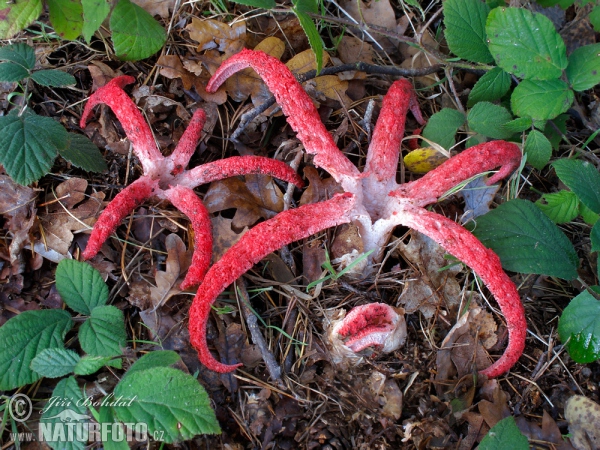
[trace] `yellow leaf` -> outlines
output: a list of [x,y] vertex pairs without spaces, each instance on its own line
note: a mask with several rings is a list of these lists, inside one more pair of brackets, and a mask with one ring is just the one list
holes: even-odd
[[276,37],[271,36],[266,38],[259,43],[253,50],[259,50],[265,53],[278,59],[281,59],[285,50],[285,43],[280,39]]
[[[301,74],[312,70],[316,70],[316,61],[315,56],[312,50],[308,49],[298,54],[288,61],[285,65],[295,74]],[[329,55],[325,52],[323,52],[323,67],[325,67],[329,61]]]
[[421,174],[426,173],[434,169],[448,159],[436,150],[430,147],[413,150],[404,157],[404,163],[407,169],[412,172]]

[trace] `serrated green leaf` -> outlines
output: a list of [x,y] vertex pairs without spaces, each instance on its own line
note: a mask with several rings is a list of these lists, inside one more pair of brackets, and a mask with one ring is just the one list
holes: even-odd
[[532,119],[528,117],[524,117],[522,118],[518,118],[510,121],[504,124],[503,128],[508,132],[514,133],[518,133],[526,130],[532,127],[533,123]]
[[18,64],[11,62],[0,63],[0,82],[17,82],[25,78],[29,77],[29,71],[22,66]]
[[142,8],[128,0],[119,0],[111,15],[110,24],[115,53],[117,57],[123,60],[131,61],[144,59],[150,57],[161,49],[165,43],[167,38],[166,32],[162,26],[147,12]]
[[0,328],[0,340],[2,347],[0,354],[0,390],[10,390],[37,381],[41,376],[30,368],[31,361],[43,350],[49,348],[63,348],[65,335],[72,328],[73,323],[68,312],[61,310],[37,310],[23,312],[17,316],[10,319]]
[[317,76],[320,72],[323,64],[323,44],[320,36],[315,24],[310,16],[304,12],[296,9],[293,9],[304,31],[308,38],[310,47],[312,49],[316,59],[316,68]]
[[535,120],[545,120],[552,119],[569,109],[574,99],[574,93],[564,81],[558,79],[554,80],[544,80],[540,81],[532,80],[524,80],[515,88],[511,96],[511,106],[514,113],[521,117],[529,117]]
[[293,4],[295,9],[302,12],[312,13],[317,14],[319,11],[319,7],[318,9],[319,4],[318,0],[293,0]]
[[13,62],[29,70],[34,68],[35,64],[35,53],[32,47],[23,43],[14,44],[0,47],[0,61],[8,61]]
[[92,311],[97,307],[105,305],[108,299],[109,292],[106,284],[97,270],[87,263],[81,262],[75,260],[63,259],[59,264],[56,270],[56,287],[63,300],[70,308],[79,313],[86,315],[91,315]]
[[236,3],[248,6],[265,9],[272,9],[276,7],[276,3],[275,0],[233,0],[235,4]]
[[[456,110],[448,108],[443,108],[442,110],[432,115],[423,130],[423,137],[437,143],[447,150],[454,146],[456,133],[460,127],[464,124],[466,119],[464,114]],[[422,146],[426,146],[430,145],[425,142]]]
[[125,439],[116,439],[112,432],[115,426],[120,428],[119,433],[122,431],[123,425],[119,423],[114,412],[113,408],[105,405],[100,407],[99,414],[99,423],[104,424],[105,427],[110,426],[111,433],[105,433],[105,436],[102,435],[104,450],[129,450],[129,446]]
[[558,177],[570,190],[574,192],[585,205],[595,213],[600,213],[600,174],[594,165],[583,161],[568,159],[560,159],[552,163]]
[[150,369],[156,367],[167,367],[175,364],[180,361],[180,357],[176,352],[168,350],[156,350],[148,353],[139,358],[129,369],[126,375],[128,375],[136,371],[140,371]]
[[579,260],[571,241],[532,203],[526,200],[516,199],[505,203],[481,217],[477,218],[473,234],[481,240],[483,244],[498,254],[505,269],[516,272],[548,275],[570,280],[576,278]]
[[27,185],[37,180],[49,172],[57,154],[59,143],[66,140],[67,132],[59,123],[48,117],[39,116],[27,109],[20,117],[17,111],[12,111],[7,115],[0,118],[0,161],[11,178],[21,185]]
[[468,101],[469,108],[479,102],[486,101],[491,102],[499,99],[507,93],[511,85],[511,78],[509,74],[503,70],[497,67],[495,67],[480,78],[476,83],[469,94]]
[[569,57],[569,64],[566,70],[567,77],[572,88],[576,91],[583,91],[591,88],[600,83],[600,43],[580,47],[574,50]]
[[566,344],[567,349],[572,359],[578,363],[589,363],[600,359],[600,302],[588,292],[584,291],[573,299],[570,303],[564,310],[559,320],[558,331],[561,341]]
[[148,370],[138,371],[128,376],[125,383],[121,382],[117,385],[114,391],[115,397],[121,397],[126,402],[131,400],[131,405],[126,407],[115,406],[114,410],[119,420],[126,423],[147,423],[149,435],[161,436],[163,441],[169,443],[190,439],[199,434],[217,434],[221,432],[220,428],[213,411],[210,406],[210,400],[204,388],[191,376],[171,367],[155,367]]
[[532,130],[528,135],[524,145],[524,152],[527,156],[527,163],[539,170],[546,166],[550,160],[552,153],[552,145],[548,139],[540,132],[536,130]]
[[69,132],[65,147],[58,150],[61,156],[75,166],[87,171],[102,173],[107,170],[107,166],[103,156],[98,148],[90,139],[83,135]]
[[82,30],[82,34],[85,40],[89,43],[93,35],[99,28],[104,20],[107,18],[110,11],[110,4],[105,0],[81,0],[84,20]]
[[564,42],[549,19],[540,13],[533,13],[523,8],[507,7],[509,8],[497,8],[491,11],[487,19],[486,29],[489,42],[489,48],[498,66],[522,79],[541,80],[549,80],[559,78],[567,65],[566,48]]
[[595,213],[590,209],[585,206],[581,201],[579,204],[579,213],[585,223],[592,226],[596,224],[600,218],[600,215],[599,215]]
[[83,8],[80,0],[46,0],[48,5],[50,21],[56,32],[61,38],[69,40],[74,40],[81,35],[83,24]]
[[[52,393],[52,398],[59,399],[59,402],[50,403],[45,406],[40,422],[40,434],[44,429],[49,431],[45,440],[50,447],[56,450],[83,450],[87,444],[88,438],[88,431],[87,422],[92,418],[87,413],[87,409],[83,401],[84,397],[77,384],[78,383],[73,376],[62,380],[57,384]],[[67,406],[64,405],[68,402]]]
[[591,251],[594,252],[599,252],[600,250],[600,222],[596,221],[590,233],[591,247]]
[[467,119],[469,128],[482,135],[496,139],[506,139],[512,136],[513,133],[505,129],[503,126],[512,120],[512,116],[508,110],[504,107],[487,102],[479,102],[468,112]]
[[111,305],[99,306],[93,309],[89,319],[82,324],[79,330],[79,337],[81,348],[87,353],[94,356],[116,356],[121,355],[123,350],[126,346],[126,340],[127,336],[124,324],[124,316],[122,311]]
[[598,5],[593,8],[588,17],[590,22],[592,26],[596,32],[600,32],[600,5]]
[[31,74],[31,78],[37,83],[44,86],[59,87],[69,86],[76,84],[76,80],[74,76],[60,70],[52,69],[42,70],[36,71]]
[[[8,39],[32,23],[41,14],[43,6],[42,4],[42,0],[16,0],[12,3],[4,2],[3,15],[3,19],[0,23],[0,39]],[[31,68],[34,66],[33,65],[24,67]]]
[[510,416],[499,421],[495,426],[491,428],[487,435],[483,438],[479,446],[479,450],[503,450],[507,449],[516,450],[529,450],[529,442],[526,436],[523,435],[516,424],[514,417]]
[[488,63],[493,61],[493,57],[490,53],[486,40],[486,29],[485,31],[486,18],[490,10],[486,4],[478,0],[446,0],[444,3],[444,14],[445,34],[446,40],[451,51],[459,57],[473,62]]
[[535,203],[546,216],[555,223],[560,224],[569,222],[579,215],[579,201],[576,195],[572,192],[563,190],[556,193],[545,194]]
[[73,371],[77,375],[85,376],[90,375],[95,373],[103,367],[111,362],[112,357],[101,356],[97,356],[85,355],[79,359],[75,366]]
[[32,361],[30,366],[32,370],[47,378],[58,378],[73,372],[80,358],[78,354],[74,351],[61,348],[48,348],[39,353]]

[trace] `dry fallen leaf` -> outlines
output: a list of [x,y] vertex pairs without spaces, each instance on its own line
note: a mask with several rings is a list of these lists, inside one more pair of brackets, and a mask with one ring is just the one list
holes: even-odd
[[136,4],[141,7],[153,16],[158,15],[164,19],[168,19],[170,15],[168,11],[173,10],[177,0],[131,0]]
[[[391,31],[397,31],[397,26],[394,9],[391,5],[389,0],[385,0],[371,1],[368,6],[361,0],[347,0],[342,3],[342,7],[359,23],[365,23],[387,29]],[[372,33],[377,43],[381,45],[386,52],[391,53],[397,50],[394,42],[388,38]],[[372,42],[372,39],[367,36],[363,36],[365,40]]]
[[485,214],[490,211],[490,206],[500,186],[498,183],[490,186],[485,185],[485,177],[479,177],[467,184],[460,192],[465,201],[465,212],[461,218],[461,222],[465,223],[470,220]]
[[184,242],[175,234],[169,234],[165,239],[165,245],[168,255],[166,261],[166,271],[157,270],[155,276],[155,282],[156,286],[150,288],[153,311],[157,309],[165,303],[171,297],[182,292],[179,288],[179,279],[186,271],[191,263],[191,251],[187,251]]
[[202,50],[217,49],[228,57],[242,50],[244,47],[246,35],[246,27],[245,22],[241,21],[230,25],[226,23],[211,19],[198,19],[192,16],[192,22],[186,28],[189,34],[190,39],[198,43],[198,51]]
[[195,75],[187,70],[183,65],[178,55],[161,55],[156,64],[161,67],[159,73],[169,79],[181,78],[185,90],[190,90],[194,84],[195,79]]

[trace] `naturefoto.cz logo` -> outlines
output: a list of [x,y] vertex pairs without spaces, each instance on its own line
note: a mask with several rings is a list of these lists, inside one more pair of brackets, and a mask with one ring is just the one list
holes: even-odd
[[[148,428],[146,423],[99,423],[93,420],[92,416],[80,412],[87,411],[87,407],[97,407],[130,406],[136,398],[125,401],[121,398],[114,398],[112,394],[99,401],[94,401],[90,398],[80,399],[74,399],[58,397],[52,397],[40,412],[39,426],[37,437],[30,433],[18,433],[11,438],[15,441],[22,442],[35,440],[50,442],[105,442],[109,441],[120,442],[146,441],[148,437]],[[33,411],[31,400],[25,394],[17,394],[9,400],[9,412],[12,419],[16,422],[23,422],[36,419],[32,417]]]

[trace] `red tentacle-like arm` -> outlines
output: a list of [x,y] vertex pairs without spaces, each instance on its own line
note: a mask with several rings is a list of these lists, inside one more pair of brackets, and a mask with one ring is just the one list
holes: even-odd
[[151,180],[147,178],[140,178],[125,188],[119,193],[115,197],[108,205],[101,214],[94,226],[87,245],[82,255],[83,259],[87,260],[96,255],[105,241],[114,231],[120,222],[131,212],[148,198],[160,191],[157,180]]
[[481,278],[495,298],[506,320],[509,334],[509,342],[503,355],[494,364],[479,372],[490,377],[496,377],[508,371],[517,361],[524,350],[527,326],[524,309],[517,290],[514,284],[502,269],[499,257],[492,251],[486,248],[475,236],[458,224],[440,215],[412,205],[407,205],[404,213],[398,215],[399,223],[423,233],[441,245],[444,249],[467,265]]
[[139,158],[145,173],[149,173],[156,163],[164,158],[158,149],[155,142],[150,128],[136,106],[123,90],[123,87],[134,82],[136,78],[129,76],[121,76],[111,80],[111,81],[91,95],[86,105],[80,121],[80,126],[84,128],[88,119],[91,114],[94,107],[99,104],[105,104],[111,108],[117,117],[132,144],[135,154]]
[[194,152],[201,135],[206,119],[206,115],[205,111],[201,109],[197,109],[194,113],[190,122],[180,139],[170,158],[173,162],[174,170],[173,176],[182,172],[188,164]]
[[241,239],[228,250],[219,261],[210,268],[205,277],[204,281],[194,299],[189,314],[189,328],[191,344],[198,350],[200,361],[211,370],[222,373],[231,372],[241,365],[226,365],[216,360],[209,351],[206,339],[206,326],[212,305],[217,297],[224,289],[268,254],[292,242],[312,235],[324,229],[351,221],[346,214],[354,205],[354,196],[348,193],[337,195],[325,202],[305,205],[296,209],[284,211],[273,218],[255,226],[244,234]]
[[504,178],[518,168],[522,157],[521,149],[515,144],[504,141],[492,141],[469,148],[454,156],[418,180],[404,184],[389,195],[397,197],[415,199],[415,203],[423,206],[436,201],[442,195],[460,183],[482,172],[500,167],[499,171],[487,180],[487,184],[490,185]]
[[210,92],[215,92],[228,77],[241,70],[250,67],[259,74],[275,97],[287,117],[287,121],[295,132],[309,154],[315,155],[314,161],[316,165],[325,169],[339,182],[343,176],[359,176],[359,171],[337,147],[322,122],[312,101],[287,67],[277,59],[262,52],[245,49],[239,53],[225,60],[210,80],[206,89]]
[[205,206],[192,189],[180,186],[176,186],[165,191],[165,195],[177,209],[184,213],[190,220],[194,233],[195,247],[192,258],[192,261],[185,278],[179,287],[184,290],[201,283],[207,271],[211,261],[213,240],[212,237],[212,228],[209,214]]
[[368,152],[364,171],[375,177],[378,181],[395,180],[402,139],[404,135],[406,116],[409,108],[420,125],[425,123],[420,111],[415,92],[411,83],[405,79],[401,79],[393,83],[383,100],[382,108],[374,130]]
[[210,163],[207,163],[185,172],[174,180],[176,184],[192,188],[207,183],[234,176],[250,174],[266,174],[293,184],[299,187],[303,187],[303,182],[300,176],[288,165],[280,161],[265,157],[255,156],[237,156],[215,161]]

